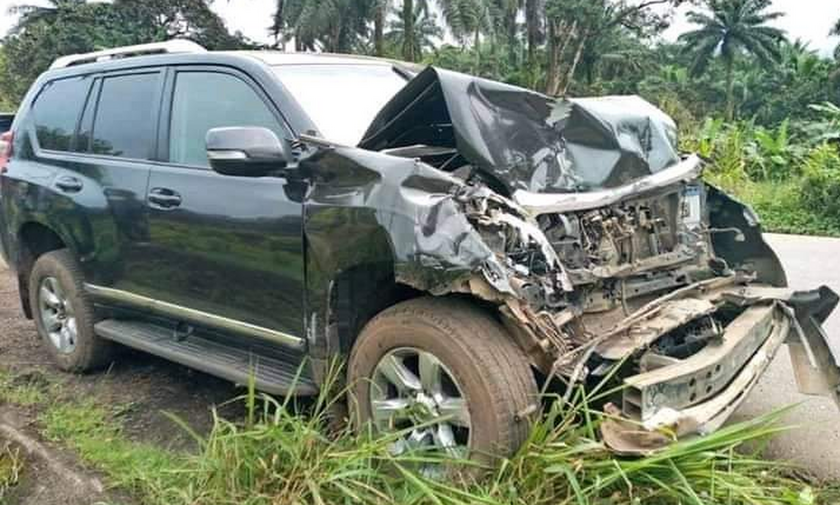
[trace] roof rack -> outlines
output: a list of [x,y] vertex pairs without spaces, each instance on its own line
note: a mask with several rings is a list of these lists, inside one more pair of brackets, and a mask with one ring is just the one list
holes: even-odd
[[177,39],[164,42],[119,47],[95,52],[63,56],[55,60],[49,69],[56,69],[114,59],[119,59],[137,56],[160,54],[189,53],[206,52],[205,48],[198,44],[188,40]]

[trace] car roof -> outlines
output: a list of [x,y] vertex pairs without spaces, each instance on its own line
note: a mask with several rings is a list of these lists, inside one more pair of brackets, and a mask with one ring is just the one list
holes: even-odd
[[271,66],[296,65],[321,64],[342,65],[340,64],[365,65],[374,65],[389,66],[399,62],[386,59],[359,55],[336,54],[330,53],[302,53],[286,52],[271,50],[262,50],[258,51],[225,51],[220,53],[227,54],[245,56],[257,59]]
[[152,66],[188,64],[226,64],[236,61],[264,67],[302,65],[337,65],[396,66],[417,74],[422,68],[417,65],[375,57],[324,53],[289,53],[272,50],[261,50],[257,51],[216,51],[184,52],[165,54],[147,54],[80,64],[48,70],[41,76],[45,78],[58,78],[93,73]]

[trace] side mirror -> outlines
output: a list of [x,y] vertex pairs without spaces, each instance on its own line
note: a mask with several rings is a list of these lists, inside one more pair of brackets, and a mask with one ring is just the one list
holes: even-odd
[[223,175],[253,177],[263,176],[286,167],[288,163],[288,157],[285,148],[274,132],[266,128],[260,127],[225,127],[210,129],[206,136],[206,147],[208,159],[213,170]]

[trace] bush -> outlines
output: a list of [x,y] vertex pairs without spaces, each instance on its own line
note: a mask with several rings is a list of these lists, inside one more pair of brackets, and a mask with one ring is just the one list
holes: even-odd
[[811,151],[804,164],[803,169],[804,175],[801,185],[801,202],[809,210],[828,219],[834,219],[840,228],[840,154],[835,146],[828,144],[824,144]]
[[785,233],[840,236],[840,154],[836,145],[825,143],[811,145],[808,140],[789,135],[788,123],[784,122],[776,129],[756,127],[750,123],[726,123],[721,120],[708,119],[697,131],[685,136],[681,147],[685,151],[698,153],[709,161],[705,174],[706,180],[753,207],[761,218],[766,231]]

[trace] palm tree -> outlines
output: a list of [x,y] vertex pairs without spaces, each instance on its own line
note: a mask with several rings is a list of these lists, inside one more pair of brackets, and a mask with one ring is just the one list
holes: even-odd
[[366,36],[370,20],[374,13],[375,0],[277,0],[273,24],[270,30],[274,36],[287,41],[294,38],[296,50],[314,50],[319,49],[330,52],[351,52],[357,45],[361,37]]
[[726,119],[731,120],[734,115],[734,70],[736,61],[741,54],[750,54],[763,63],[778,62],[781,56],[780,42],[786,39],[782,30],[768,26],[768,22],[779,18],[784,14],[777,12],[767,12],[772,0],[704,0],[708,12],[690,11],[687,20],[702,27],[680,35],[680,41],[684,43],[684,50],[692,56],[691,72],[695,77],[703,72],[714,58],[720,58],[726,68]]
[[389,2],[388,0],[375,0],[373,7],[374,11],[373,15],[374,21],[374,54],[379,57],[384,56],[384,31]]
[[413,30],[409,30],[413,39],[407,40],[403,16],[399,15],[402,11],[396,11],[394,18],[389,24],[389,30],[383,37],[394,47],[400,47],[411,46],[411,52],[419,59],[425,50],[434,48],[436,40],[441,38],[443,34],[435,15],[427,10],[424,4],[414,4],[415,13],[413,17],[414,23]]

